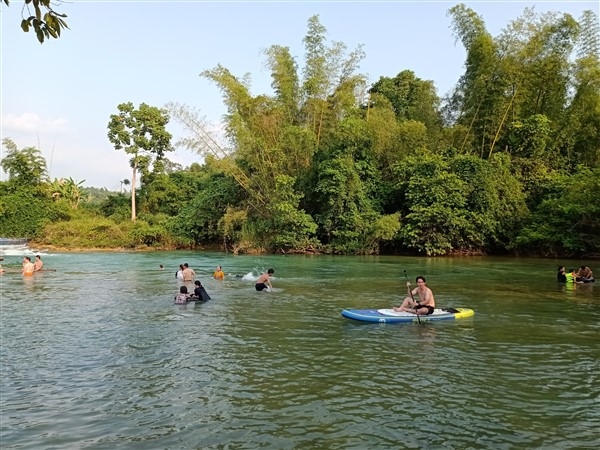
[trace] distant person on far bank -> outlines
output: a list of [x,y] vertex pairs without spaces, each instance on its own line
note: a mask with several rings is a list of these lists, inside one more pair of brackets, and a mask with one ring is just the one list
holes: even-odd
[[36,255],[35,258],[34,267],[34,271],[41,271],[43,267],[44,264],[42,260],[41,259],[40,255]]
[[255,285],[255,289],[258,291],[262,291],[266,289],[268,290],[266,291],[271,291],[272,289],[272,285],[270,280],[272,276],[274,273],[274,269],[270,268],[265,273],[261,274],[257,280]]

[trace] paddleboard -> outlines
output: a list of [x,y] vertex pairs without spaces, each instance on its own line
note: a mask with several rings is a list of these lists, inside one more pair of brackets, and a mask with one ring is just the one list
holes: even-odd
[[392,309],[366,309],[362,310],[356,309],[346,309],[341,312],[342,316],[351,319],[359,321],[381,323],[414,323],[422,322],[426,322],[461,319],[473,316],[475,312],[471,309],[465,308],[442,308],[435,309],[433,313],[429,315],[422,315],[417,318],[416,314],[405,312],[397,312]]

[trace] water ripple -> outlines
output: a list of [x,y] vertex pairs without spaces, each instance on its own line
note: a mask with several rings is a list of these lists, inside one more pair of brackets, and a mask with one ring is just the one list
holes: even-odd
[[[397,301],[399,284],[390,282],[399,263],[416,273],[414,258],[318,258],[309,260],[279,257],[231,258],[225,266],[235,273],[247,273],[255,267],[277,266],[279,294],[255,293],[251,281],[202,279],[213,299],[205,304],[178,306],[171,303],[177,285],[171,274],[152,269],[172,257],[171,266],[185,258],[196,262],[197,272],[209,274],[218,255],[172,253],[156,255],[85,254],[48,257],[61,271],[26,282],[15,276],[0,278],[2,294],[1,360],[2,420],[2,448],[36,449],[257,448],[335,448],[496,449],[551,448],[572,449],[600,447],[599,368],[600,299],[597,291],[582,291],[572,295],[541,284],[530,286],[517,279],[510,290],[501,288],[507,272],[536,273],[539,262],[467,262],[460,266],[455,259],[427,261],[427,267],[446,291],[435,297],[456,306],[475,308],[476,317],[457,322],[398,325],[356,323],[340,317],[342,307],[384,307]],[[465,289],[463,275],[485,281],[477,294]],[[371,273],[379,273],[382,283],[374,288]]]

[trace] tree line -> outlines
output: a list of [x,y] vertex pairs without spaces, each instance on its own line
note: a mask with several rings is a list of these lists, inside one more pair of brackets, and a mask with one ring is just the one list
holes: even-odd
[[[124,102],[108,120],[108,138],[115,148],[131,155],[131,195],[116,192],[97,202],[86,201],[85,189],[73,180],[44,180],[45,164],[36,148],[19,149],[9,140],[4,141],[8,151],[1,164],[10,179],[0,184],[0,228],[3,234],[33,237],[41,243],[63,246],[190,248],[218,246],[232,252],[321,252],[343,254],[412,253],[427,255],[501,253],[570,257],[600,257],[600,33],[597,16],[588,10],[578,19],[559,13],[536,14],[529,8],[495,37],[487,31],[482,17],[462,3],[448,10],[455,37],[466,49],[464,72],[449,95],[440,98],[433,83],[406,69],[370,84],[358,70],[365,55],[362,46],[350,51],[343,42],[329,42],[318,16],[309,18],[302,68],[287,47],[274,45],[264,51],[273,93],[252,95],[248,80],[219,65],[200,74],[220,88],[227,110],[223,135],[217,135],[194,108],[176,102],[160,107]],[[166,157],[175,145],[186,147],[202,156],[202,162],[183,168]],[[175,144],[165,127],[174,118],[189,134]]]

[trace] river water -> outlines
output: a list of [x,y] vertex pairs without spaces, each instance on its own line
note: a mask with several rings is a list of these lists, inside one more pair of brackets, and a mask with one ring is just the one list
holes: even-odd
[[[480,257],[469,258],[290,256],[237,256],[205,252],[102,253],[42,253],[46,268],[56,269],[24,278],[16,271],[29,248],[3,248],[5,273],[0,277],[1,307],[1,449],[257,449],[400,449],[575,449],[600,448],[600,285],[587,284],[568,289],[555,283],[556,260]],[[416,275],[425,275],[439,306],[473,308],[476,316],[456,321],[418,324],[370,324],[351,321],[340,316],[342,308],[384,308],[399,303],[404,295],[404,270],[413,282]],[[193,267],[213,300],[200,305],[173,305],[173,297],[178,288],[174,270],[185,261]],[[252,286],[259,272],[274,267],[274,293],[256,292]],[[227,275],[223,282],[209,276],[219,263]]]

